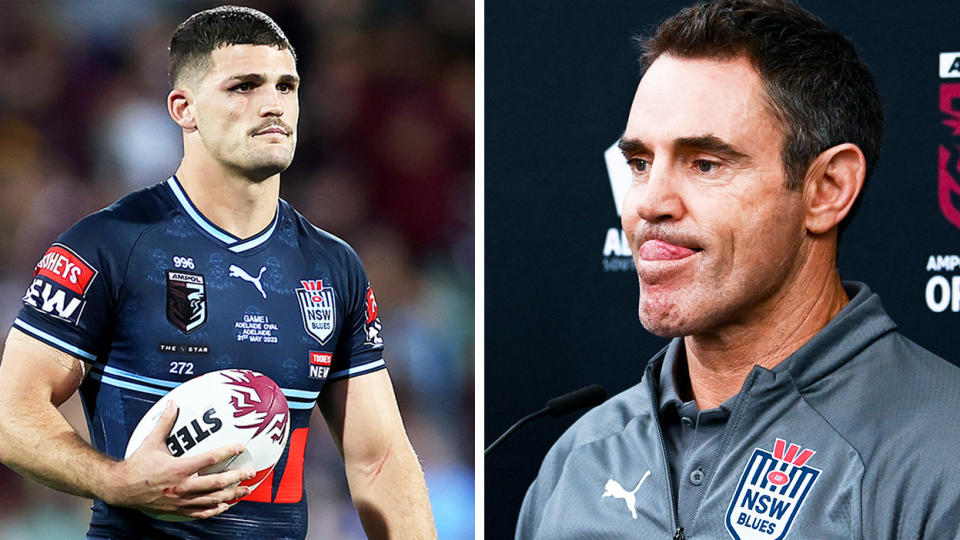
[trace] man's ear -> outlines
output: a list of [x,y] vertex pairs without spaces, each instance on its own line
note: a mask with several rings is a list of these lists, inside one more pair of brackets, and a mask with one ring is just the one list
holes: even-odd
[[808,168],[803,190],[806,206],[805,226],[808,231],[814,234],[823,234],[835,227],[847,216],[862,188],[866,173],[865,157],[859,147],[850,143],[844,143],[832,147],[824,151],[816,157]]
[[194,99],[190,90],[182,88],[175,88],[168,94],[167,101],[168,112],[175,123],[177,123],[185,132],[191,132],[197,130],[197,124],[193,105]]

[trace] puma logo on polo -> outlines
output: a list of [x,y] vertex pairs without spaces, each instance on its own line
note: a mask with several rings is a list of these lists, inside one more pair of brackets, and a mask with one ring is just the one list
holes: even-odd
[[247,281],[253,284],[265,299],[267,296],[260,281],[266,269],[266,265],[260,268],[259,274],[255,279],[241,268],[235,265],[231,265],[229,268],[229,277],[237,277],[245,281]]
[[633,518],[637,519],[636,509],[635,511],[636,501],[635,494],[645,480],[650,474],[650,470],[647,470],[633,491],[627,491],[616,481],[610,478],[606,483],[605,490],[601,498],[605,498],[609,496],[616,498],[623,499]]

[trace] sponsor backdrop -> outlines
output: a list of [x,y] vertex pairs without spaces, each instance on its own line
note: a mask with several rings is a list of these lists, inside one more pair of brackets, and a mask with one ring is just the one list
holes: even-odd
[[[522,415],[541,408],[548,399],[592,382],[604,385],[611,395],[639,382],[646,361],[667,342],[646,332],[637,321],[637,278],[619,223],[619,205],[627,182],[618,150],[609,151],[623,130],[639,74],[633,35],[646,31],[685,4],[671,1],[621,2],[508,2],[498,0],[486,2],[486,272],[485,445]],[[909,2],[838,3],[826,0],[804,0],[800,3],[851,38],[875,73],[888,115],[882,158],[865,191],[863,205],[841,241],[839,266],[844,279],[861,280],[877,291],[904,334],[949,360],[960,363],[955,330],[960,319],[960,42],[957,32],[960,5],[930,1]],[[573,420],[546,418],[526,427],[485,460],[486,537],[511,537],[521,500],[549,446]],[[597,489],[583,497],[601,497],[604,479],[598,478]]]

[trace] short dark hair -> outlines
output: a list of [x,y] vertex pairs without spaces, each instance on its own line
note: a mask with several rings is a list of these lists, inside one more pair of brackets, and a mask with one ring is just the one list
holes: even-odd
[[662,23],[651,37],[638,39],[642,48],[641,64],[644,71],[661,55],[666,54],[680,58],[710,58],[722,60],[746,56],[758,72],[765,86],[767,106],[784,128],[784,140],[781,155],[787,177],[787,187],[796,191],[802,186],[808,166],[815,157],[828,148],[846,142],[856,144],[865,155],[868,178],[878,158],[882,139],[884,113],[873,76],[849,40],[811,13],[788,0],[720,0],[687,7]]
[[171,85],[176,85],[185,68],[190,67],[208,68],[210,63],[210,54],[217,48],[241,44],[268,45],[288,50],[296,62],[296,53],[283,31],[270,17],[260,11],[248,7],[230,6],[221,6],[194,14],[178,26],[171,39],[169,48],[170,68],[169,73]]

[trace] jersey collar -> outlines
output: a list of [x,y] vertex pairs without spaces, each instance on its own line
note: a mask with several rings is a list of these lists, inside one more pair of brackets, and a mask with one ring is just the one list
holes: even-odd
[[173,194],[188,216],[207,234],[222,243],[231,251],[237,253],[245,252],[260,246],[269,240],[276,228],[279,220],[279,204],[273,220],[270,225],[260,232],[246,239],[241,239],[222,229],[209,220],[196,208],[183,189],[175,175],[171,176],[166,182]]

